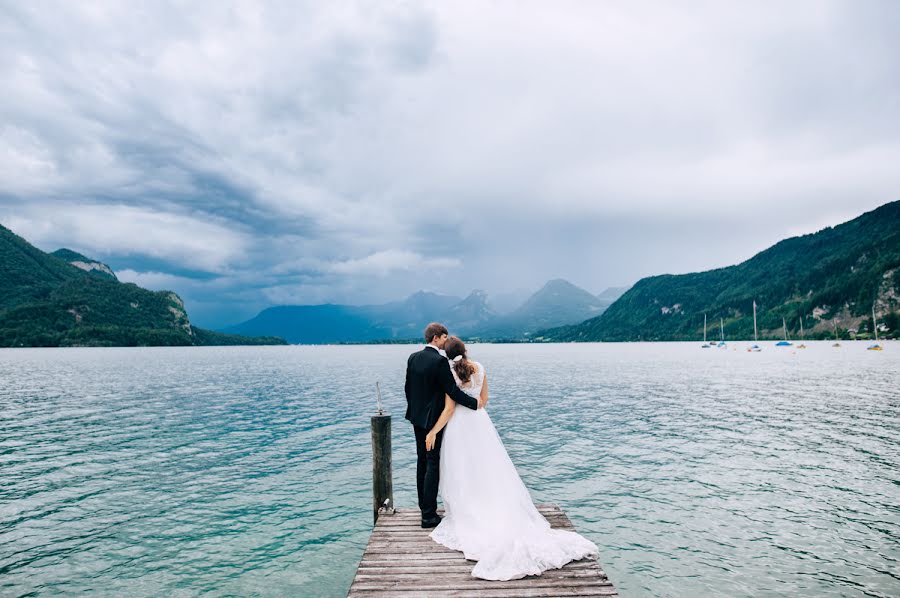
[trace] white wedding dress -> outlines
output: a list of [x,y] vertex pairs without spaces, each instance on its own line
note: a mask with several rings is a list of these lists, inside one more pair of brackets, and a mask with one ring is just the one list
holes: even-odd
[[[486,410],[473,410],[458,406],[445,427],[440,462],[440,488],[445,510],[443,521],[429,534],[435,541],[451,549],[462,551],[466,559],[478,561],[471,572],[474,577],[490,580],[509,580],[539,574],[548,569],[559,568],[572,560],[598,557],[598,546],[575,532],[553,529],[536,508],[527,489],[521,480]],[[459,387],[471,396],[479,397],[484,379],[484,368],[474,361],[477,370],[468,384]]]

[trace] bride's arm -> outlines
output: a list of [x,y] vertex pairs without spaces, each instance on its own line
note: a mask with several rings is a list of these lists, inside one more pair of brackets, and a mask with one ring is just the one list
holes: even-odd
[[450,396],[445,394],[445,406],[438,420],[430,432],[426,436],[426,450],[429,451],[433,448],[436,440],[436,435],[442,430],[454,413],[456,403]]
[[489,395],[488,386],[488,382],[487,377],[485,372],[481,391],[480,396],[482,408],[486,408],[488,401],[488,393]]

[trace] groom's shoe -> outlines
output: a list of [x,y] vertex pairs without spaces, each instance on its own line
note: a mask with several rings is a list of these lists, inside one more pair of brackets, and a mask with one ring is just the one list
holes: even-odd
[[439,525],[442,519],[440,516],[435,516],[434,518],[422,519],[421,526],[423,528],[431,528],[435,527]]

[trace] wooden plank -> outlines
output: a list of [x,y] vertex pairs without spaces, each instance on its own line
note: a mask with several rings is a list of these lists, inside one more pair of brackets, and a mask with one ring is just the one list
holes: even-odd
[[[395,518],[397,515],[404,516],[413,516],[417,517],[421,514],[418,508],[397,508],[394,513]],[[565,513],[558,505],[539,504],[535,506],[539,512],[548,512]],[[442,515],[446,512],[442,507],[437,510],[438,514]]]
[[[378,537],[391,537],[399,539],[430,539],[430,535],[434,528],[425,529],[415,528],[385,528],[377,527],[372,531],[372,535]],[[566,531],[574,531],[574,526],[555,525],[551,524],[550,528]]]
[[[420,518],[420,513],[419,509],[413,508],[397,508],[391,516],[393,518]],[[538,504],[540,505],[535,505],[538,511],[542,513],[556,513],[565,514],[560,507],[556,505]],[[440,508],[436,511],[441,515],[445,514],[444,508]]]
[[[461,552],[448,549],[431,539],[429,535],[433,530],[421,528],[419,509],[397,509],[395,513],[381,515],[374,528],[347,596],[358,598],[379,598],[389,596],[413,598],[514,598],[580,596],[617,596],[615,588],[596,560],[588,559],[571,562],[561,568],[544,571],[541,575],[506,581],[489,581],[476,578],[471,575],[475,562],[466,560]],[[574,526],[564,512],[556,505],[536,505],[553,529],[575,530]]]
[[[399,531],[404,530],[412,531],[421,530],[424,532],[430,532],[431,528],[422,528],[421,523],[419,518],[395,519],[393,514],[380,517],[375,529],[395,529]],[[571,521],[563,514],[553,513],[542,513],[542,516],[554,527],[561,526],[572,527]]]
[[[421,582],[424,576],[422,571],[414,571],[397,572],[393,570],[387,572],[367,570],[359,570],[355,579],[360,583],[393,583],[402,584],[408,582]],[[587,568],[589,569],[551,569],[543,572],[540,576],[532,576],[509,582],[524,582],[518,585],[534,585],[534,580],[539,577],[543,580],[570,580],[593,579],[598,578],[607,579],[599,570]],[[472,578],[471,571],[452,571],[440,568],[440,579],[441,583],[458,581],[463,582],[469,582],[476,578]]]
[[568,588],[521,588],[513,589],[487,588],[479,590],[475,593],[471,590],[446,589],[442,590],[421,590],[417,589],[405,590],[367,590],[361,591],[351,589],[348,598],[385,598],[389,597],[410,598],[529,598],[533,597],[550,598],[601,596],[615,597],[619,595],[611,586],[600,586],[602,587]]
[[[383,522],[379,520],[379,523],[387,522],[395,524],[419,525],[421,521],[421,517],[418,511],[413,512],[415,513],[394,513],[385,517]],[[562,512],[553,510],[538,510],[539,513],[545,517],[556,517],[567,518],[566,514]],[[441,515],[443,518],[444,514]]]
[[[421,539],[400,539],[389,536],[384,536],[373,538],[368,545],[368,548],[375,549],[381,551],[394,549],[408,552],[413,550],[430,549],[436,542],[429,537],[425,537]],[[453,551],[449,548],[440,545],[433,550],[440,551]]]
[[[421,520],[418,516],[414,518],[395,519],[395,515],[386,515],[379,518],[377,528],[398,528],[421,529]],[[540,514],[549,522],[558,522],[561,524],[571,525],[569,519],[563,514],[549,512]]]
[[349,597],[360,598],[404,597],[415,598],[454,598],[458,597],[471,598],[518,598],[541,597],[545,598],[569,596],[581,597],[596,596],[610,596],[615,597],[619,594],[613,589],[608,587],[600,587],[596,588],[521,588],[512,590],[506,589],[491,589],[479,590],[476,594],[469,590],[456,590],[452,589],[420,591],[351,591]]
[[374,553],[367,550],[363,557],[363,561],[396,560],[412,561],[421,560],[441,560],[450,558],[459,560],[459,562],[467,562],[471,563],[471,561],[466,561],[461,552],[454,552],[449,556],[439,553],[423,553],[416,555],[400,556],[386,552],[378,553]]
[[[363,560],[359,563],[358,572],[381,571],[385,572],[396,571],[427,572],[431,570],[460,571],[471,572],[474,565],[474,561],[447,558],[443,559],[430,558],[426,559]],[[606,575],[603,570],[595,561],[585,560],[571,562],[556,571],[560,571],[580,569],[587,569],[596,571],[602,575]]]
[[[413,579],[406,582],[384,581],[373,581],[354,582],[351,588],[358,591],[369,590],[419,590],[423,591],[434,590],[480,590],[489,587],[493,589],[510,590],[529,588],[551,588],[555,590],[562,588],[577,588],[607,586],[612,587],[612,583],[605,579],[554,579],[541,577],[509,581],[490,581],[474,578],[443,581],[432,581],[428,578]],[[473,591],[472,596],[478,596]]]
[[[466,560],[459,552],[454,555],[448,555],[430,556],[419,559],[410,559],[405,556],[399,556],[392,558],[385,556],[377,558],[371,558],[367,555],[360,561],[359,567],[379,568],[390,567],[421,567],[464,566],[471,567],[476,561]],[[577,560],[563,565],[562,569],[570,567],[575,568],[584,566],[601,570],[596,560],[588,559]]]
[[[413,561],[361,561],[357,572],[361,574],[415,573],[420,574],[430,567],[435,567],[447,572],[464,572],[468,574],[472,571],[473,562],[450,560]],[[575,561],[560,569],[550,571],[586,570],[595,571],[603,575],[602,570],[597,569],[591,562]]]
[[[377,529],[386,528],[409,529],[421,529],[421,521],[419,517],[413,518],[395,519],[396,515],[385,515],[378,520]],[[561,524],[571,525],[570,520],[564,514],[548,512],[540,514],[550,523],[557,522]]]

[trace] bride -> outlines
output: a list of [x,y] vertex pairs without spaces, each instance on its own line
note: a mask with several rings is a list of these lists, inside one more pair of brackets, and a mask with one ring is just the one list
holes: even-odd
[[[426,438],[426,449],[431,450],[440,431],[444,429],[440,468],[440,488],[446,515],[429,536],[450,549],[462,551],[466,559],[478,561],[472,572],[473,577],[491,580],[510,580],[540,574],[547,569],[560,568],[570,561],[599,556],[596,544],[574,532],[553,529],[532,503],[531,496],[518,475],[486,410],[455,409],[455,401],[445,396],[445,408]],[[456,382],[463,391],[487,404],[489,387],[482,364],[468,359],[464,343],[458,337],[450,337],[444,346]]]

